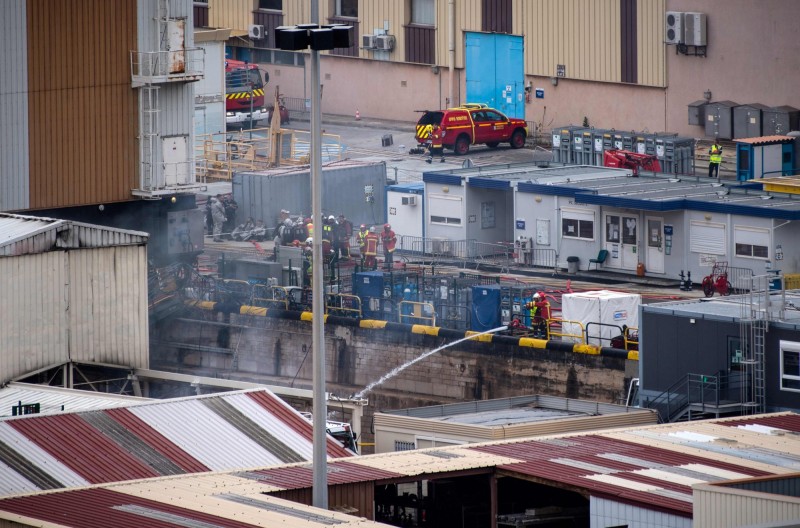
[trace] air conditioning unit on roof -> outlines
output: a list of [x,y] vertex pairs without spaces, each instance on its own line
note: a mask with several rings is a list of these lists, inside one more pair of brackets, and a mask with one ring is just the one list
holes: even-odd
[[256,40],[260,40],[265,38],[266,33],[263,25],[259,25],[251,24],[248,28],[248,35],[250,39]]
[[368,34],[370,35],[362,35],[362,48],[369,49],[376,49],[376,35]]
[[395,36],[391,35],[376,35],[376,48],[380,50],[386,51],[390,51],[394,48],[395,44]]

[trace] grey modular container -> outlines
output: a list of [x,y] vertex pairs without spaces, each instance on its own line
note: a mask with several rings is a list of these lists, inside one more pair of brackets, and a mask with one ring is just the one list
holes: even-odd
[[592,139],[593,131],[589,127],[573,131],[572,154],[572,163],[580,165],[592,165],[594,160],[593,151],[593,143]]
[[570,164],[575,163],[572,156],[573,135],[576,131],[581,130],[586,127],[571,125],[556,127],[552,129],[552,143],[553,161],[559,163]]
[[800,130],[800,109],[784,105],[770,108],[763,112],[763,124],[762,128],[764,136],[773,135],[784,135],[791,131]]
[[729,140],[733,138],[733,109],[739,104],[732,101],[721,101],[710,103],[706,107],[706,111],[705,132],[706,136]]
[[757,103],[742,105],[735,107],[733,111],[734,121],[734,139],[761,137],[763,135],[762,130],[762,126],[763,112],[769,110],[768,106]]
[[694,173],[694,164],[695,142],[694,138],[675,136],[666,136],[658,135],[655,140],[655,154],[660,163],[663,173],[680,175],[681,174],[689,175]]
[[[343,213],[355,226],[363,223],[369,225],[382,224],[386,217],[386,167],[384,162],[367,162],[355,160],[344,160],[326,164],[322,168],[322,214],[337,216]],[[232,186],[234,198],[238,204],[237,219],[263,220],[267,227],[276,227],[281,209],[289,210],[292,215],[311,216],[311,184],[310,169],[306,166],[298,167],[294,166],[263,171],[234,173]]]
[[688,124],[696,126],[704,126],[705,122],[705,109],[707,104],[707,100],[698,100],[688,105]]

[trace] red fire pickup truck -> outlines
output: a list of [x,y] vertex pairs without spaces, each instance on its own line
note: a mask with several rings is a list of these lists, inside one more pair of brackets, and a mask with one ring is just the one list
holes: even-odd
[[498,111],[481,104],[467,104],[462,106],[439,111],[425,111],[416,126],[416,139],[421,146],[440,145],[444,148],[451,149],[458,155],[465,155],[469,150],[471,144],[484,144],[495,149],[500,143],[509,142],[512,148],[518,149],[524,146],[528,132],[526,123],[523,119],[510,118]]

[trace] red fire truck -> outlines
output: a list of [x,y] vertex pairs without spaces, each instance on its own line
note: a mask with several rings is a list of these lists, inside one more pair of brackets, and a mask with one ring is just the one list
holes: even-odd
[[241,128],[250,127],[251,123],[254,127],[258,121],[267,119],[269,112],[265,105],[264,92],[264,86],[269,81],[266,72],[263,80],[258,65],[230,59],[226,59],[225,66],[226,88],[226,123],[229,128]]

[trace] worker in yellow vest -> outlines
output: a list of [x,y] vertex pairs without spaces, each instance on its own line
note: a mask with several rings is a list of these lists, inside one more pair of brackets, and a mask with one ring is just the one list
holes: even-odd
[[719,178],[719,166],[722,160],[722,147],[719,145],[717,140],[715,139],[713,144],[709,150],[709,177],[714,178]]

